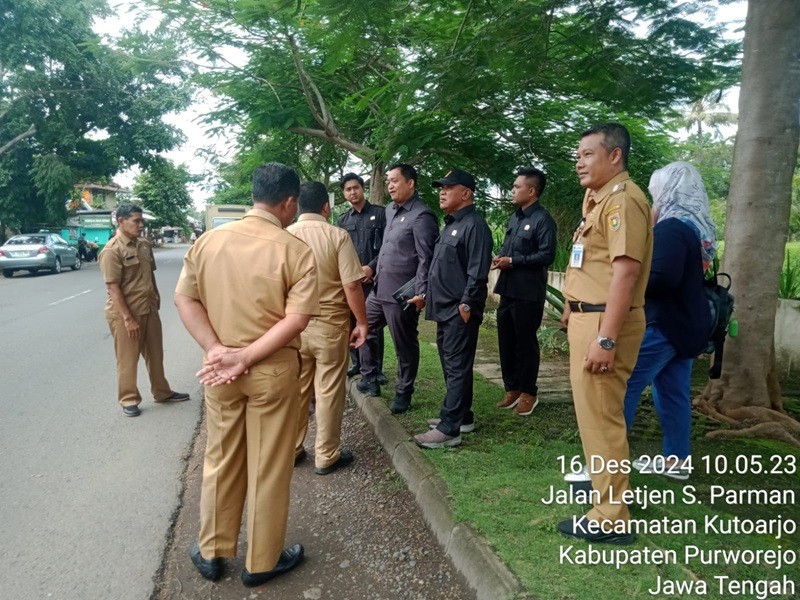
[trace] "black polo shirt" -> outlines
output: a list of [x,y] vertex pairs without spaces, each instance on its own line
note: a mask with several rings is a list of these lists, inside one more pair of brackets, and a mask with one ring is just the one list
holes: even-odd
[[426,319],[439,322],[445,321],[458,314],[458,304],[467,303],[475,315],[482,315],[486,303],[488,275],[491,263],[491,255],[493,243],[491,232],[485,221],[476,211],[474,205],[468,205],[455,213],[445,217],[445,225],[435,245],[429,274],[428,289],[426,300]]
[[347,231],[350,236],[362,265],[368,265],[375,272],[377,265],[377,258],[382,242],[386,222],[385,207],[365,202],[360,213],[352,208],[340,216],[336,224]]
[[494,292],[508,298],[533,301],[543,301],[545,296],[548,268],[554,260],[556,252],[557,236],[556,224],[551,215],[538,201],[523,210],[517,209],[510,219],[503,244],[498,256],[507,256],[512,258],[512,267],[500,272]]

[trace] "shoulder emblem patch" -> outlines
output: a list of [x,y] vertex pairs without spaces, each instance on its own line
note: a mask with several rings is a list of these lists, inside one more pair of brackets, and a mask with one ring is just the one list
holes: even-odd
[[612,188],[611,193],[612,194],[620,192],[625,190],[625,182],[622,182],[618,183]]
[[617,211],[608,215],[608,225],[611,230],[616,231],[620,229],[621,223],[621,215],[619,211]]

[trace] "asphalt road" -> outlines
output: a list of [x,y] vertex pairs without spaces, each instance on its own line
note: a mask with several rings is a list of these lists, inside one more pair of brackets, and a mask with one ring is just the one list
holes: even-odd
[[173,389],[192,393],[191,401],[173,405],[154,405],[142,361],[138,383],[144,399],[140,418],[124,418],[116,399],[116,379],[113,346],[103,312],[106,293],[97,263],[90,263],[77,273],[66,269],[61,275],[16,273],[12,279],[0,278],[0,535],[0,598],[7,600],[42,598],[63,599],[140,599],[150,597],[163,554],[170,523],[179,506],[181,479],[201,410],[201,388],[193,377],[202,353],[182,327],[171,299],[187,245],[156,250],[157,279],[162,295],[166,373]]

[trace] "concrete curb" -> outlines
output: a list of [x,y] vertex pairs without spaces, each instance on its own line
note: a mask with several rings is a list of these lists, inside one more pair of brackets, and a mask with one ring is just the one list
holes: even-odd
[[448,487],[421,450],[411,441],[408,433],[393,416],[383,400],[365,395],[356,389],[355,380],[349,379],[348,384],[348,393],[355,401],[365,418],[370,423],[396,470],[405,480],[409,489],[413,493],[426,521],[457,569],[477,593],[478,600],[509,600],[527,596],[518,580],[493,552],[484,538],[468,524],[455,522],[452,512]]

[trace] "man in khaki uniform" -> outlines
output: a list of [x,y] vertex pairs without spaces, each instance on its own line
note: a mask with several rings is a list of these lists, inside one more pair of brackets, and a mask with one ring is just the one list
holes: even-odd
[[299,543],[282,551],[286,528],[300,398],[297,383],[300,367],[300,334],[319,307],[313,252],[302,242],[284,230],[296,214],[299,176],[286,165],[271,163],[258,168],[253,175],[253,207],[242,220],[228,223],[203,234],[187,253],[174,298],[184,325],[206,353],[206,366],[198,375],[204,385],[208,436],[201,494],[201,524],[199,540],[190,555],[201,576],[216,581],[223,573],[222,557],[235,557],[245,498],[247,502],[247,553],[241,579],[246,586],[258,586],[298,565],[305,551]]
[[591,128],[582,134],[577,156],[577,171],[581,185],[586,188],[581,224],[575,232],[570,262],[563,291],[567,301],[561,323],[568,327],[570,350],[570,375],[577,419],[588,469],[597,498],[588,514],[558,523],[558,529],[562,534],[596,542],[627,544],[634,540],[628,531],[629,511],[621,496],[629,487],[630,462],[623,408],[627,381],[634,367],[645,329],[644,298],[652,256],[653,239],[649,207],[645,196],[629,177],[626,166],[631,143],[628,131],[621,124],[609,123]]
[[[317,270],[317,280],[320,299],[320,315],[312,320],[302,334],[300,388],[301,402],[295,451],[296,461],[304,456],[304,443],[308,427],[308,405],[312,391],[316,399],[315,419],[317,427],[315,445],[315,472],[320,475],[327,475],[351,463],[354,455],[347,449],[340,449],[341,424],[345,405],[348,356],[348,339],[354,348],[362,346],[367,334],[367,323],[362,281],[364,273],[354,246],[347,231],[327,223],[331,211],[326,188],[321,182],[306,182],[301,187],[299,202],[300,217],[286,229],[307,244],[314,254]],[[350,336],[350,310],[356,318],[356,325]]]
[[189,394],[172,391],[164,373],[162,327],[158,312],[160,308],[160,297],[154,274],[156,267],[151,246],[147,240],[141,237],[144,225],[142,208],[131,204],[123,204],[118,207],[116,215],[118,226],[117,234],[109,241],[98,258],[108,293],[105,314],[113,337],[117,364],[118,386],[118,400],[125,416],[134,417],[140,414],[138,406],[142,400],[137,385],[137,369],[140,355],[144,357],[151,385],[151,391],[157,403],[185,401],[190,398]]

